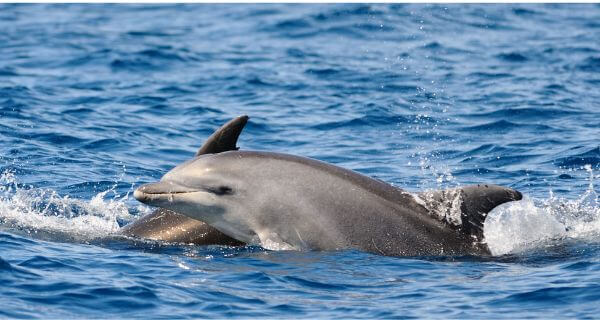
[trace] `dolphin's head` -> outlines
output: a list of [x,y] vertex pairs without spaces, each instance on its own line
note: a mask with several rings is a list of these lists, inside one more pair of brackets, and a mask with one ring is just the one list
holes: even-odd
[[207,154],[192,159],[174,168],[163,176],[160,181],[143,185],[134,191],[134,197],[139,201],[149,205],[165,208],[178,212],[195,219],[203,221],[241,241],[250,242],[255,235],[245,223],[240,221],[238,214],[243,207],[241,201],[248,187],[239,176],[238,168],[230,161],[221,161],[218,154]]

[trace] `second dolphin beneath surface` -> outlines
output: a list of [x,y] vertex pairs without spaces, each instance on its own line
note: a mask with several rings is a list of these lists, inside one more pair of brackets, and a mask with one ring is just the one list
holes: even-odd
[[502,203],[522,199],[521,193],[512,189],[491,185],[477,185],[441,191],[426,192],[414,195],[386,183],[346,169],[313,159],[280,153],[253,151],[237,151],[234,140],[232,145],[223,145],[218,151],[199,155],[169,171],[159,182],[143,185],[134,192],[135,198],[144,203],[177,212],[191,218],[204,222],[237,241],[266,247],[305,250],[322,250],[355,249],[378,254],[400,256],[478,254],[490,254],[483,238],[483,224],[488,213]]

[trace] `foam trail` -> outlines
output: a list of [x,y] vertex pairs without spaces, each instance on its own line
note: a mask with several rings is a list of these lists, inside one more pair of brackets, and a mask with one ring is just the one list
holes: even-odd
[[85,241],[113,234],[119,230],[118,219],[126,220],[132,217],[125,203],[127,195],[108,200],[104,197],[115,190],[111,189],[99,193],[88,201],[61,196],[51,189],[42,189],[30,187],[19,187],[13,173],[6,171],[0,174],[0,221],[3,226],[13,229],[23,230],[28,233],[40,233],[53,235],[61,239],[67,238],[77,241]]
[[584,167],[590,174],[590,183],[588,189],[579,199],[572,200],[556,197],[551,191],[549,199],[543,200],[536,200],[526,197],[520,201],[507,203],[496,208],[489,214],[485,223],[484,236],[493,255],[522,252],[531,249],[538,248],[553,242],[568,238],[586,241],[597,241],[600,234],[600,206],[598,195],[594,189],[593,180],[594,176],[590,165]]

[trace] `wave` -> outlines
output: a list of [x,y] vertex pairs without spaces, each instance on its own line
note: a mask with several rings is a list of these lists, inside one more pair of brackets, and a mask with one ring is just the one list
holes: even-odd
[[[116,185],[109,189],[99,193],[89,200],[77,199],[59,195],[56,191],[49,189],[36,188],[18,184],[13,172],[6,170],[0,174],[0,227],[35,237],[51,240],[85,242],[114,234],[120,229],[120,222],[131,220],[133,216],[125,203],[129,194],[119,195],[114,190]],[[111,199],[104,199],[110,192],[115,196]],[[139,211],[144,212],[149,209],[140,206]]]
[[595,191],[593,183],[594,175],[591,165],[584,166],[590,175],[589,186],[586,192],[577,199],[573,200],[562,198],[554,195],[551,191],[548,199],[540,200],[526,197],[520,201],[507,203],[494,209],[485,220],[484,237],[493,255],[499,255],[522,252],[554,245],[558,242],[567,240],[598,241],[600,234],[600,204],[598,195]]
[[[582,113],[580,112],[571,110],[567,110],[563,108],[558,108],[551,106],[541,106],[537,107],[511,107],[491,110],[492,111],[463,114],[461,116],[468,118],[478,118],[501,119],[508,119],[538,121],[547,121],[551,119],[562,118],[579,115]],[[560,89],[560,86],[553,86],[547,89]]]
[[509,52],[511,53],[506,53],[498,54],[497,57],[498,58],[505,61],[512,62],[525,62],[529,60],[525,55],[517,52]]
[[474,132],[507,132],[520,129],[527,129],[533,132],[545,132],[553,130],[553,127],[543,124],[518,123],[505,120],[499,120],[491,122],[478,125],[464,127],[463,130]]
[[[552,162],[559,167],[564,168],[578,168],[582,167],[586,165],[590,165],[597,168],[600,164],[600,147],[595,147],[590,149],[583,152],[558,158]],[[571,149],[579,151],[584,147],[578,147]]]
[[600,71],[600,57],[598,57],[592,56],[587,58],[577,66],[577,69],[581,71],[588,72],[596,73]]

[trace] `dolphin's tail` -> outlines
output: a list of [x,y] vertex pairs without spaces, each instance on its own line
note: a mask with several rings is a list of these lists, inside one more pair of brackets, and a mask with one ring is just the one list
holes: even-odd
[[420,193],[417,196],[425,202],[428,210],[439,219],[460,230],[466,234],[473,236],[479,242],[483,241],[483,228],[485,220],[489,212],[496,207],[504,203],[512,201],[517,201],[522,199],[522,194],[518,191],[508,188],[495,185],[483,184],[469,186],[444,190],[432,191]]

